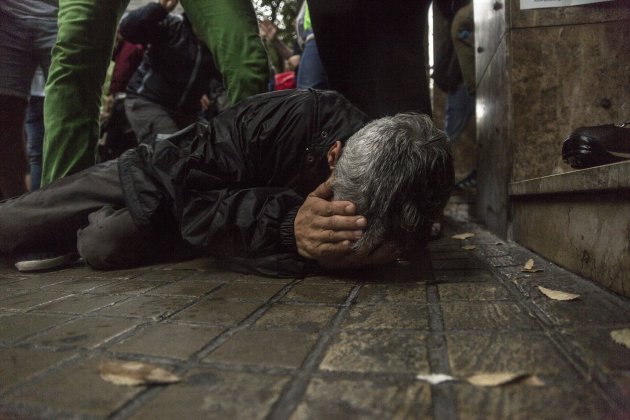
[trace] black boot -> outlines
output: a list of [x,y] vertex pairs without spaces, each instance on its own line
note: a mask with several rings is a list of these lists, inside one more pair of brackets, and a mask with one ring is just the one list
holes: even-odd
[[630,160],[630,127],[626,128],[630,121],[618,126],[613,124],[589,127],[580,127],[573,131],[563,143],[562,150],[562,155],[564,162],[568,163],[571,167],[578,169],[586,168],[628,160]]

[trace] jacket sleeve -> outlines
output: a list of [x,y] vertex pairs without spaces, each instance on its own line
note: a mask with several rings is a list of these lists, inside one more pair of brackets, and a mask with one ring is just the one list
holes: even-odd
[[224,189],[205,191],[190,191],[184,199],[185,204],[182,211],[180,224],[182,237],[193,246],[203,248],[210,254],[216,256],[253,258],[288,253],[298,257],[293,227],[296,214],[304,199],[292,190],[286,188],[264,187],[243,189]]
[[167,37],[169,30],[169,13],[158,3],[150,3],[145,6],[132,11],[120,22],[119,31],[123,38],[129,42],[136,44],[141,44],[146,45],[152,43],[159,42]]

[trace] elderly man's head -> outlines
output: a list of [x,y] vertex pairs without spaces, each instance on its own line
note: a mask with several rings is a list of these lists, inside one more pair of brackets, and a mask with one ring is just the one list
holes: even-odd
[[349,200],[357,205],[357,213],[366,216],[369,225],[362,238],[354,244],[354,248],[366,247],[371,249],[383,243],[389,243],[402,250],[415,241],[423,240],[432,222],[439,217],[452,191],[454,173],[449,141],[445,134],[436,128],[428,116],[412,113],[406,113],[378,119],[371,122],[348,139],[335,165],[333,180],[334,200]]

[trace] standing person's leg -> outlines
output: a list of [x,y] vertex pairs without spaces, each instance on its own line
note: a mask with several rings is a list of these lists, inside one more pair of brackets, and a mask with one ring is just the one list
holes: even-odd
[[177,124],[167,109],[160,105],[138,96],[132,95],[128,95],[124,100],[125,113],[128,121],[137,138],[139,144],[146,141],[157,134],[171,134],[176,132],[180,129]]
[[94,163],[94,151],[98,136],[98,120],[101,92],[113,46],[114,36],[117,24],[129,0],[60,0],[58,19],[59,30],[57,40],[52,52],[52,62],[47,81],[44,115],[46,129],[44,147],[42,185],[46,185],[54,180],[88,167]]
[[328,81],[325,70],[320,58],[317,47],[316,40],[312,39],[305,44],[303,52],[300,58],[300,63],[297,76],[297,88],[328,89]]
[[424,32],[429,2],[425,0],[393,0],[389,2],[350,0],[345,1],[329,0],[312,0],[308,4],[320,56],[326,70],[331,88],[339,91],[370,116],[375,118],[404,111],[417,111],[431,115],[431,107],[424,55]]
[[52,252],[61,254],[71,252],[76,252],[77,230],[87,224],[89,214],[107,205],[121,208],[125,206],[118,174],[117,161],[113,160],[100,164],[59,180],[46,187],[0,203],[0,252],[17,255],[41,252]]
[[31,29],[25,19],[17,19],[5,13],[0,9],[0,155],[2,159],[0,166],[0,197],[7,198],[19,195],[26,191],[25,177],[27,172],[27,163],[24,144],[23,129],[25,114],[31,81],[35,67],[32,61],[31,46]]
[[257,20],[250,0],[182,0],[182,4],[191,22],[211,51],[213,55],[218,68],[223,76],[230,103],[234,103],[249,96],[267,91],[267,85],[269,78],[269,71],[267,55],[259,35]]
[[31,178],[30,190],[33,191],[39,189],[41,183],[42,163],[42,155],[44,132],[43,111],[44,97],[40,96],[31,96],[27,108],[25,126],[27,141],[27,152]]

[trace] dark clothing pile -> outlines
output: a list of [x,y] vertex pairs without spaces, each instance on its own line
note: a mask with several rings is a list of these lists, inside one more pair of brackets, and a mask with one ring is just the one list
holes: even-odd
[[297,254],[293,226],[296,213],[308,194],[327,178],[329,171],[326,157],[328,149],[338,140],[344,141],[367,123],[367,116],[339,94],[331,91],[299,90],[286,90],[251,97],[228,109],[205,125],[198,123],[170,136],[158,136],[148,143],[126,152],[119,159],[119,172],[126,204],[136,225],[162,229],[178,229],[183,239],[196,248],[230,263],[232,269],[276,276],[298,276],[303,274],[306,261]]
[[120,23],[119,32],[128,42],[149,46],[142,62],[127,86],[127,92],[141,96],[173,110],[180,110],[186,113],[194,113],[200,110],[200,97],[208,92],[211,79],[221,80],[221,76],[214,63],[213,57],[207,46],[194,35],[192,26],[187,18],[169,14],[159,3],[151,3],[129,13]]

